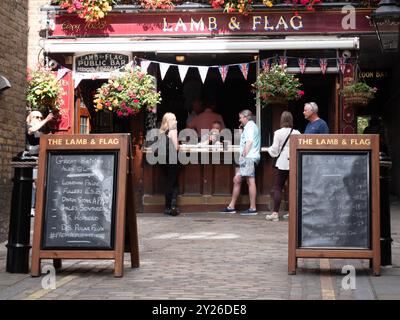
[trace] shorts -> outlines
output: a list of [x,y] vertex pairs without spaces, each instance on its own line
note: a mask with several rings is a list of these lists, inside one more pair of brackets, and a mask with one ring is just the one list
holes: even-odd
[[239,175],[243,177],[255,177],[255,168],[258,162],[258,161],[255,160],[251,158],[242,158],[242,156],[239,160],[239,169],[236,174],[237,175]]

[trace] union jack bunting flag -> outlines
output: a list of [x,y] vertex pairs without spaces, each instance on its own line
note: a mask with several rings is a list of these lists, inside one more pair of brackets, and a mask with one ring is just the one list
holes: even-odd
[[249,69],[249,63],[242,63],[244,64],[239,64],[239,67],[245,79],[247,80],[248,73]]
[[298,59],[298,63],[300,70],[300,72],[303,74],[305,72],[306,66],[306,58],[300,58]]
[[218,68],[221,75],[222,80],[224,83],[228,72],[229,66],[219,66]]
[[270,64],[269,59],[263,59],[262,61],[261,59],[261,64],[262,68],[264,71],[269,72],[270,66]]
[[343,58],[339,58],[339,64],[338,62],[339,68],[342,74],[346,73],[345,72],[346,65],[345,60],[345,58],[341,57]]
[[279,59],[279,63],[282,68],[285,68],[287,65],[287,58],[283,56],[282,55]]
[[327,66],[328,64],[327,59],[319,59],[319,62],[322,74],[325,74],[327,70]]

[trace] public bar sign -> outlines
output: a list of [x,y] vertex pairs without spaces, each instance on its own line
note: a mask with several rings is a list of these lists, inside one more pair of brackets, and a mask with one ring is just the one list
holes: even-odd
[[373,273],[378,276],[380,270],[379,191],[379,142],[378,135],[300,135],[292,138],[290,142],[290,178],[289,265],[289,273],[295,273],[298,257],[305,258],[360,258],[373,260]]
[[213,36],[236,35],[271,35],[294,34],[336,34],[375,33],[374,28],[366,17],[371,14],[371,10],[357,10],[353,15],[347,12],[336,11],[310,12],[301,12],[295,15],[291,11],[279,12],[275,11],[271,12],[251,12],[246,15],[225,14],[221,12],[209,13],[174,12],[152,13],[144,12],[139,14],[125,13],[111,13],[104,19],[97,22],[88,22],[73,15],[58,15],[55,20],[56,24],[54,32],[48,38],[86,36],[181,36],[206,35]]
[[74,65],[76,72],[85,73],[110,72],[118,69],[128,64],[130,60],[130,56],[125,54],[115,53],[91,53],[93,54],[88,54],[76,56]]

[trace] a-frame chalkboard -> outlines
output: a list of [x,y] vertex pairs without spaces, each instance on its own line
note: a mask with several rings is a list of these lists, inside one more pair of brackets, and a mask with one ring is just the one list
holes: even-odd
[[123,274],[123,263],[125,240],[125,224],[128,219],[127,234],[132,267],[139,267],[137,227],[134,203],[127,204],[128,199],[127,194],[132,194],[131,153],[129,134],[101,134],[97,135],[48,135],[41,138],[40,144],[39,167],[37,185],[37,200],[32,255],[32,276],[40,276],[40,259],[54,259],[60,268],[61,259],[111,259],[115,261],[114,275],[120,278]]
[[290,146],[289,242],[288,270],[289,274],[296,274],[297,258],[308,258],[369,259],[372,265],[374,275],[380,275],[380,233],[379,190],[379,135],[331,135],[295,135],[291,137]]

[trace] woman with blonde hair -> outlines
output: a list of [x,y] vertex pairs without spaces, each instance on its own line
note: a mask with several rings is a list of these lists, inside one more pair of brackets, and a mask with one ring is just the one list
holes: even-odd
[[44,129],[45,124],[53,119],[53,114],[49,113],[47,117],[44,120],[42,113],[39,111],[35,110],[30,112],[26,119],[27,128],[26,131],[26,149],[30,155],[38,155],[40,137],[43,132],[43,127]]
[[274,184],[272,191],[274,204],[273,213],[266,216],[266,220],[273,221],[279,221],[279,212],[282,195],[282,190],[289,176],[289,150],[290,136],[293,134],[301,134],[298,130],[293,129],[293,116],[289,111],[285,111],[281,114],[280,127],[282,127],[274,132],[273,144],[267,150],[271,157],[276,158],[276,172]]
[[176,116],[172,113],[168,112],[164,114],[159,131],[160,135],[165,135],[165,139],[161,139],[166,142],[165,148],[166,152],[166,159],[167,183],[165,195],[165,208],[164,213],[168,215],[176,216],[180,214],[177,204],[177,197],[179,189],[178,182],[179,171],[178,156],[179,145],[178,141],[177,124]]

